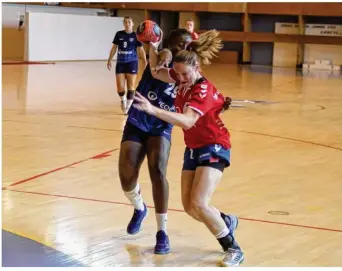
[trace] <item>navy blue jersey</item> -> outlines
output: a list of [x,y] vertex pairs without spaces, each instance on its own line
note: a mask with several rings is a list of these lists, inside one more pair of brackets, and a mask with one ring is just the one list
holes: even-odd
[[120,63],[126,63],[139,60],[138,59],[137,52],[137,47],[143,46],[141,42],[137,40],[136,34],[135,32],[127,33],[123,30],[117,32],[114,38],[113,43],[118,46],[117,55],[117,62]]
[[[174,112],[175,110],[174,101],[176,97],[177,93],[177,86],[173,83],[166,83],[162,81],[155,79],[152,75],[148,64],[145,69],[136,91],[138,92],[150,101],[152,105],[162,109]],[[156,117],[150,115],[135,108],[132,105],[128,113],[128,117],[127,121],[142,130],[146,132],[157,133],[164,130],[172,130],[173,125],[163,121]]]

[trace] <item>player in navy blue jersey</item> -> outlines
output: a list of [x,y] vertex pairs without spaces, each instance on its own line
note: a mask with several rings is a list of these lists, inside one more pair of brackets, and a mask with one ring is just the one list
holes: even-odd
[[[134,206],[134,213],[132,218],[127,227],[128,234],[135,234],[139,232],[141,227],[142,221],[147,217],[147,208],[143,201],[138,182],[139,171],[143,161],[147,155],[148,167],[152,184],[153,196],[155,207],[157,226],[156,245],[154,251],[157,254],[166,254],[170,252],[170,246],[166,228],[169,190],[168,192],[168,182],[166,178],[166,170],[170,152],[172,125],[159,119],[131,107],[129,111],[127,121],[123,133],[120,151],[119,164],[119,174],[122,188],[126,196]],[[174,100],[176,96],[176,91],[175,84],[169,84],[153,78],[150,67],[147,66],[137,87],[135,90],[151,101],[154,105],[167,110],[174,111]],[[191,41],[191,35],[184,29],[172,30],[167,43],[169,48],[175,53],[181,48]],[[171,51],[166,49],[159,52],[159,61],[167,65],[171,63],[172,57]]]
[[[117,51],[116,77],[117,87],[117,91],[121,99],[121,108],[125,115],[128,111],[133,101],[134,93],[134,84],[138,70],[138,54],[142,58],[144,67],[147,65],[146,55],[141,42],[137,40],[136,34],[133,30],[133,20],[129,17],[124,17],[124,25],[125,29],[117,32],[115,36],[113,41],[113,45],[109,56],[107,64],[107,68],[111,71],[112,64],[111,66],[112,59]],[[127,80],[127,96],[125,90],[125,83]]]
[[[169,239],[167,233],[167,215],[169,191],[168,190],[168,182],[166,178],[167,165],[170,153],[172,125],[133,107],[129,109],[127,121],[123,133],[119,158],[119,174],[122,188],[126,196],[134,206],[134,213],[132,218],[127,227],[128,234],[135,234],[140,231],[142,222],[147,217],[147,209],[142,197],[138,181],[139,172],[143,161],[147,155],[148,167],[152,184],[153,196],[154,201],[157,225],[156,245],[154,251],[157,254],[166,254],[170,252],[170,248]],[[145,97],[154,105],[160,108],[170,111],[175,111],[174,100],[176,96],[177,88],[174,84],[166,83],[152,77],[150,66],[147,66],[138,85],[136,91]],[[158,53],[159,65],[171,66],[172,55],[183,49],[192,41],[190,33],[184,29],[177,29],[172,31],[166,40],[166,44],[169,49],[164,49]]]

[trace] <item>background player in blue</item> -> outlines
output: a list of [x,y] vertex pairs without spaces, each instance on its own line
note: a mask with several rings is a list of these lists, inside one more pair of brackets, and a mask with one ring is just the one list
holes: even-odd
[[[134,91],[134,84],[138,70],[138,52],[140,57],[143,61],[143,67],[146,67],[147,63],[146,56],[145,52],[141,43],[137,38],[135,32],[133,32],[133,20],[129,17],[125,17],[123,22],[125,29],[117,32],[114,38],[112,48],[108,60],[107,67],[110,71],[112,66],[111,62],[116,52],[118,52],[117,59],[116,69],[116,73],[117,91],[121,99],[121,109],[126,115],[133,101]],[[125,90],[125,83],[127,79],[127,96]]]
[[[169,239],[167,235],[167,215],[169,191],[168,190],[168,182],[166,178],[167,165],[170,153],[172,125],[159,119],[131,107],[123,133],[119,158],[119,175],[122,188],[126,196],[134,206],[134,213],[132,218],[127,227],[128,234],[135,234],[139,232],[141,227],[142,221],[147,217],[147,209],[143,200],[138,182],[139,170],[146,155],[148,162],[148,166],[152,185],[157,224],[156,245],[154,251],[157,254],[166,254],[170,252],[170,248]],[[148,99],[154,105],[170,111],[174,111],[174,101],[177,89],[174,84],[166,83],[152,77],[149,65],[147,66],[143,74],[136,91]],[[177,29],[172,31],[166,40],[166,44],[172,53],[167,49],[159,52],[159,62],[166,65],[170,63],[173,55],[182,50],[192,41],[190,33],[184,29]],[[230,103],[227,103],[225,109],[228,109]]]

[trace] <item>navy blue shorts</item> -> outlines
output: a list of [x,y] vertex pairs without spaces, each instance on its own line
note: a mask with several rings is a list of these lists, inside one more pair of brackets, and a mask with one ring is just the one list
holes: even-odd
[[123,63],[117,63],[116,66],[116,74],[137,74],[138,70],[138,61],[131,61],[133,62]]
[[[188,170],[195,171],[198,166],[210,166],[210,164],[221,164],[225,167],[230,167],[230,149],[224,149],[221,145],[217,144],[206,146],[201,148],[193,149],[186,148],[184,155],[183,170]],[[212,167],[217,168],[216,165]]]
[[167,140],[171,142],[171,134],[172,130],[166,129],[168,130],[163,130],[156,132],[146,132],[140,129],[132,124],[128,122],[126,122],[124,129],[122,138],[121,143],[125,141],[131,141],[140,143],[144,146],[146,142],[149,137],[154,136],[162,136],[166,138]]

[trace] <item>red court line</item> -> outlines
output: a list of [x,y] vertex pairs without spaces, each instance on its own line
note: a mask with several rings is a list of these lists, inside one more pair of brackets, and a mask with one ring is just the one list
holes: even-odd
[[25,61],[15,61],[9,62],[11,61],[9,61],[2,62],[2,65],[35,65],[39,64],[37,65],[44,64],[55,64],[55,62],[37,62],[31,61],[33,62]]
[[99,154],[93,156],[89,158],[84,159],[58,168],[54,169],[51,170],[34,176],[20,181],[18,181],[7,186],[2,188],[4,190],[8,188],[8,187],[12,187],[29,181],[33,180],[46,175],[59,171],[72,166],[85,162],[92,159],[97,159],[97,158],[105,155],[114,151],[118,150],[118,147],[117,149],[113,149]]
[[[68,125],[70,126],[65,126],[63,127],[76,128],[84,129],[95,130],[111,131],[114,132],[122,132],[122,130],[116,129],[112,129],[102,128],[92,127],[80,126]],[[10,120],[3,119],[3,122],[8,122],[21,123],[37,125],[53,125],[55,124],[50,124],[35,122],[28,122],[24,121]]]
[[[37,195],[45,196],[49,196],[61,198],[73,199],[87,201],[95,202],[106,203],[121,205],[126,205],[130,206],[133,204],[116,201],[112,201],[95,199],[80,197],[71,196],[55,194],[44,193],[19,190],[11,189],[6,189],[6,188],[2,190],[23,193]],[[338,229],[335,229],[319,227],[304,225],[288,223],[280,222],[265,220],[239,217],[240,220],[244,220],[254,222],[267,223],[286,226],[290,226],[310,229],[326,231],[342,233],[342,230]],[[186,211],[179,209],[169,208],[168,211],[180,212],[184,213]],[[151,209],[155,209],[155,207],[153,206],[146,206]]]
[[244,131],[242,130],[228,129],[232,131],[245,133],[258,135],[270,137],[283,139],[303,143],[319,146],[333,149],[337,150],[342,151],[342,148],[332,146],[314,142],[297,139],[274,135],[261,133],[257,132]]

